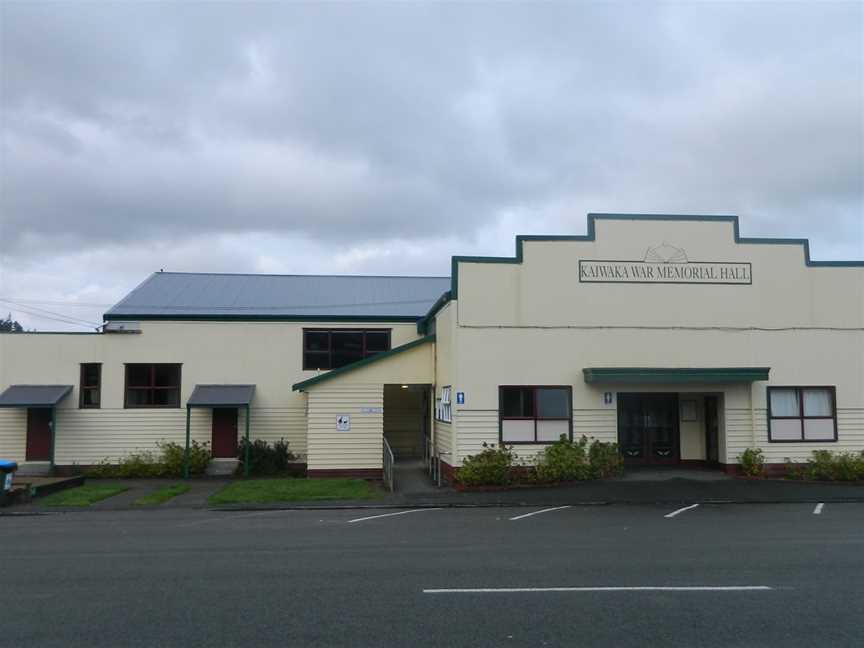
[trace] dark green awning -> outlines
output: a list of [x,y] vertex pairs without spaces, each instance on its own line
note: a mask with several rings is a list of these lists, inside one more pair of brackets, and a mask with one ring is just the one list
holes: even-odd
[[667,384],[698,383],[743,383],[769,380],[769,367],[728,367],[704,368],[610,367],[612,368],[583,368],[585,383],[634,383]]
[[210,384],[206,385],[196,385],[187,403],[187,407],[249,407],[254,394],[255,385],[249,384]]

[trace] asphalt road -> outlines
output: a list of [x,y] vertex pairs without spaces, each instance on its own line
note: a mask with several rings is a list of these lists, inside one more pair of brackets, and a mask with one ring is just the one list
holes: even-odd
[[[864,614],[864,504],[827,504],[818,516],[812,503],[774,505],[702,505],[665,518],[674,508],[648,505],[572,507],[510,520],[540,510],[531,508],[430,509],[399,515],[393,510],[215,512],[173,510],[0,517],[0,645],[7,646],[400,646],[784,646],[861,646],[864,641],[860,620]],[[658,588],[693,587],[758,589],[567,589],[550,592],[547,588]],[[430,591],[455,588],[484,589],[472,592]]]

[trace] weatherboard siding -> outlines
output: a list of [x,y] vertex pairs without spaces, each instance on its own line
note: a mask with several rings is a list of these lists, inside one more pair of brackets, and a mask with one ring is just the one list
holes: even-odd
[[[307,434],[308,452],[307,466],[309,470],[339,470],[382,469],[384,411],[383,384],[339,384],[335,380],[332,384],[324,383],[307,392],[308,404]],[[341,415],[348,415],[350,419],[350,431],[336,431],[336,418]]]
[[25,461],[26,439],[27,410],[14,408],[0,408],[0,458],[21,462]]

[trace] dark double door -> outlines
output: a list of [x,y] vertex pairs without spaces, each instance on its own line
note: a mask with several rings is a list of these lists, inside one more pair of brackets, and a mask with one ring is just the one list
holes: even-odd
[[678,399],[677,394],[618,394],[618,428],[619,448],[626,464],[667,464],[678,463],[680,454],[679,445],[680,436],[679,432]]

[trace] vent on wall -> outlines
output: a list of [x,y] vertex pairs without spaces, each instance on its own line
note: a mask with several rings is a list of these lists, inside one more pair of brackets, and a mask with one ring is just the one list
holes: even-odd
[[136,321],[109,321],[104,326],[103,331],[106,333],[141,333],[141,329],[140,322]]

